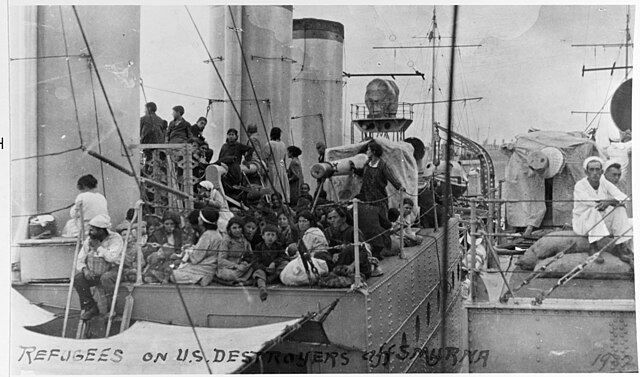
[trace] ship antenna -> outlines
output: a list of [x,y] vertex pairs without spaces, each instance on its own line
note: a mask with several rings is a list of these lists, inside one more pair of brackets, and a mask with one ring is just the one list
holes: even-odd
[[[451,167],[449,163],[451,156],[451,148],[453,144],[452,135],[452,107],[451,102],[453,98],[455,62],[455,46],[457,29],[458,7],[459,6],[455,5],[453,15],[452,38],[452,44],[450,58],[449,87],[449,98],[447,131],[447,135],[445,155],[445,191],[444,204],[445,210],[444,235],[445,239],[442,262],[443,266],[442,270],[447,272],[449,247],[449,231],[450,233],[449,221],[451,214],[451,188],[450,184],[451,174]],[[447,316],[446,303],[444,308],[441,312],[442,329],[443,333],[441,337],[441,347],[445,347],[447,326],[446,325]],[[443,274],[441,278],[440,288],[443,294],[443,302],[447,303],[448,297],[447,274]],[[441,367],[444,368],[444,362]]]

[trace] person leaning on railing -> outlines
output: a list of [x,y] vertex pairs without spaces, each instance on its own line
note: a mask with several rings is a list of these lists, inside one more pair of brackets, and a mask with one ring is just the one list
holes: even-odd
[[[598,157],[592,156],[584,160],[583,167],[587,176],[577,182],[574,187],[574,203],[572,225],[575,233],[587,236],[590,244],[590,256],[598,251],[598,241],[610,235],[617,237],[615,248],[610,252],[629,264],[632,258],[626,253],[625,243],[630,240],[630,236],[621,236],[632,226],[624,208],[624,200],[628,197],[611,183],[602,177],[604,161]],[[596,259],[596,263],[603,263],[604,259],[601,255]]]
[[74,287],[78,294],[81,308],[84,312],[80,315],[82,320],[87,320],[100,313],[98,307],[92,296],[90,287],[100,285],[104,288],[107,302],[111,301],[118,273],[118,265],[123,247],[123,241],[120,235],[110,230],[111,224],[109,216],[105,215],[98,215],[89,220],[89,236],[84,242],[78,256],[76,267],[78,273],[74,279]]

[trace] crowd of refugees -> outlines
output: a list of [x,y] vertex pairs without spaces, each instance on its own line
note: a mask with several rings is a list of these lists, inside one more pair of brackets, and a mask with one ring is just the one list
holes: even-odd
[[[192,144],[192,176],[196,182],[205,180],[206,168],[211,164],[223,166],[227,169],[222,181],[227,195],[237,199],[244,199],[242,187],[249,187],[253,182],[243,173],[242,164],[250,169],[251,164],[255,165],[256,169],[288,203],[297,204],[301,189],[304,184],[303,172],[299,157],[303,151],[295,145],[287,146],[281,139],[281,128],[275,127],[270,130],[270,140],[263,145],[257,136],[258,130],[256,124],[249,124],[246,130],[248,139],[246,143],[240,143],[238,130],[232,128],[227,131],[227,137],[219,152],[217,160],[212,162],[214,154],[203,134],[207,121],[207,117],[200,117],[193,126],[184,118],[185,108],[179,105],[172,108],[172,121],[168,123],[156,114],[157,105],[151,101],[145,105],[145,115],[140,118],[140,144]],[[143,174],[152,175],[154,162],[152,149],[157,149],[159,153],[158,160],[165,161],[166,151],[156,147],[144,149]],[[324,155],[325,144],[319,141],[317,148],[319,155]],[[177,176],[182,176],[182,168],[175,168]],[[167,170],[165,166],[162,171],[166,174]]]
[[[239,285],[256,285],[261,300],[267,300],[267,285],[315,285],[323,287],[350,287],[355,281],[356,270],[364,279],[384,274],[379,265],[381,259],[399,254],[401,238],[406,246],[418,245],[422,240],[415,232],[414,202],[409,198],[404,199],[402,212],[394,208],[388,209],[385,187],[388,182],[400,191],[404,189],[392,170],[382,161],[382,147],[374,141],[369,143],[366,152],[369,159],[363,169],[353,169],[363,180],[358,214],[359,228],[359,269],[356,265],[352,207],[327,201],[327,193],[319,188],[312,196],[310,184],[304,182],[299,159],[300,149],[294,146],[286,147],[280,139],[280,129],[272,128],[270,141],[259,150],[260,143],[250,141],[258,129],[249,126],[249,144],[237,143],[237,130],[229,130],[226,142],[221,149],[219,159],[228,166],[227,175],[238,174],[238,165],[247,161],[258,161],[273,181],[284,175],[290,185],[274,185],[271,194],[261,196],[253,206],[240,208],[230,207],[223,194],[210,181],[202,180],[196,184],[195,209],[185,213],[166,211],[162,217],[144,211],[140,222],[133,208],[128,211],[124,221],[113,228],[105,197],[96,192],[97,180],[91,175],[80,177],[77,186],[84,214],[86,239],[79,255],[74,286],[79,294],[84,320],[98,314],[98,307],[91,294],[89,287],[99,284],[104,287],[108,297],[113,293],[120,263],[123,259],[123,281],[135,282],[141,272],[143,282],[160,284]],[[175,132],[180,132],[187,143],[190,139],[190,126],[182,117],[184,110],[177,106],[174,110],[174,120],[168,126],[164,141],[173,142]],[[159,141],[161,132],[157,131],[156,139],[143,138],[156,132],[151,123],[159,125],[157,130],[163,130],[161,121],[155,121],[155,104],[149,102],[146,115],[141,120],[141,138],[149,143]],[[318,143],[318,161],[324,161],[325,144]]]

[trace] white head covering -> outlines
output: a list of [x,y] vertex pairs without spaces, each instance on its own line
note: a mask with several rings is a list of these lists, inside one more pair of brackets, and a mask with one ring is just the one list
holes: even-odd
[[206,181],[202,181],[198,184],[202,187],[210,191],[214,189],[214,186],[212,182],[208,181],[204,180]]
[[600,163],[603,168],[604,166],[604,161],[599,157],[595,156],[591,156],[586,158],[583,163],[583,167],[586,172],[587,168],[587,167],[590,162],[596,161]]
[[606,172],[608,168],[612,166],[613,165],[617,165],[621,167],[622,166],[619,161],[613,160],[608,160],[604,163],[603,170],[605,172]]
[[108,215],[101,214],[94,217],[89,221],[89,225],[99,228],[108,229],[111,227],[111,223],[110,218]]

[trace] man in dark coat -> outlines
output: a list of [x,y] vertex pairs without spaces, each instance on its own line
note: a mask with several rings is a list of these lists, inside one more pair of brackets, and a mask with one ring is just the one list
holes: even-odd
[[167,143],[171,144],[178,143],[188,143],[192,136],[191,129],[191,125],[183,117],[185,111],[182,106],[179,105],[172,108],[174,121],[173,119],[169,124],[168,130],[166,135]]
[[206,141],[203,135],[203,132],[207,124],[207,118],[203,117],[201,117],[197,120],[196,124],[192,125],[191,128],[192,137],[197,138],[202,142]]
[[232,127],[227,133],[227,141],[221,148],[218,160],[215,164],[225,163],[228,167],[228,171],[226,175],[228,184],[231,186],[238,185],[242,182],[242,174],[240,164],[244,155],[247,161],[249,161],[253,151],[252,147],[238,142],[238,131]]
[[145,103],[145,115],[140,118],[140,144],[161,144],[165,142],[165,134],[167,126],[166,122],[158,116],[156,114],[157,106],[154,102]]

